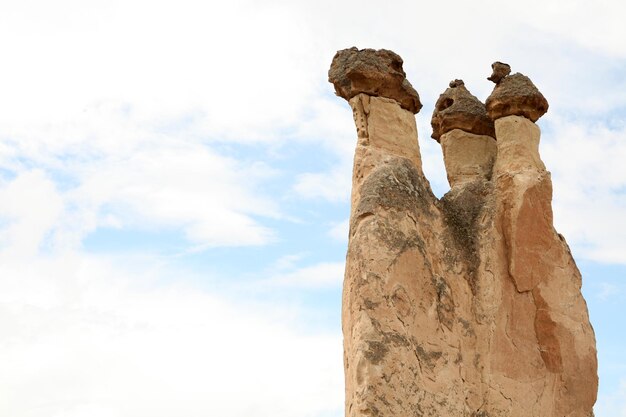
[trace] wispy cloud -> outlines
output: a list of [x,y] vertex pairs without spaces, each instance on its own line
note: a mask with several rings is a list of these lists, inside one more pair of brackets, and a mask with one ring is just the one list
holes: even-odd
[[626,159],[626,144],[623,139],[626,135],[626,126],[610,128],[601,123],[578,121],[567,118],[553,118],[549,128],[549,133],[545,135],[541,147],[542,155],[553,175],[555,220],[558,229],[563,232],[577,254],[602,262],[626,263],[626,224],[623,220],[623,214],[626,209],[626,166],[617,161]]
[[[128,270],[115,260],[75,253],[62,256],[18,261],[1,254],[0,259],[0,304],[2,312],[0,323],[4,341],[0,346],[0,389],[3,393],[0,414],[15,417],[38,416],[127,416],[148,415],[156,417],[178,414],[189,416],[223,415],[234,416],[319,416],[339,412],[342,406],[342,358],[339,334],[307,332],[292,326],[294,310],[282,311],[281,306],[237,303],[172,279],[166,269],[144,267]],[[155,284],[164,280],[172,284]]]
[[35,255],[50,231],[54,229],[59,221],[64,210],[64,201],[60,196],[53,181],[41,170],[36,169],[19,173],[12,181],[0,182],[0,217],[3,221],[4,227],[0,226],[0,248],[10,252],[12,256]]
[[301,196],[308,199],[321,199],[333,202],[344,202],[349,201],[351,180],[350,169],[348,165],[343,164],[339,167],[326,172],[306,173],[299,175],[294,186],[294,190]]
[[626,380],[622,380],[615,391],[608,393],[600,394],[598,400],[594,409],[596,417],[626,417]]
[[306,289],[329,288],[339,288],[343,280],[344,270],[345,267],[343,262],[323,262],[313,265],[299,268],[292,271],[277,274],[267,279],[261,280],[255,283],[255,286],[263,287],[302,288]]
[[[13,203],[4,206],[3,211],[12,210],[32,229],[36,223],[57,216],[46,224],[54,233],[57,244],[77,247],[86,235],[99,227],[148,228],[180,228],[191,244],[206,247],[224,245],[229,246],[265,244],[273,239],[273,231],[257,222],[258,217],[278,217],[282,214],[273,199],[256,191],[258,185],[274,176],[277,171],[258,161],[241,161],[220,154],[207,144],[185,134],[183,126],[168,132],[143,124],[118,107],[92,107],[87,114],[79,116],[68,127],[62,122],[15,130],[9,133],[0,154],[0,163],[13,177],[0,184],[4,199]],[[19,234],[22,239],[42,239],[33,237],[28,232]]]
[[0,119],[13,124],[65,120],[74,116],[96,100],[121,100],[134,106],[137,117],[146,122],[155,122],[175,116],[202,115],[194,127],[206,137],[243,141],[273,140],[277,138],[275,130],[295,125],[302,114],[303,107],[317,87],[311,80],[314,58],[300,43],[301,39],[314,40],[312,28],[298,20],[298,12],[289,7],[254,2],[202,3],[190,0],[176,2],[139,0],[100,2],[81,5],[72,0],[61,0],[52,7],[44,2],[32,1],[0,4],[0,53],[16,60],[3,71],[3,77],[12,82],[3,84],[3,93],[0,99]]
[[599,288],[599,293],[598,291],[597,296],[600,300],[605,301],[611,298],[620,293],[620,288],[616,285],[606,282],[602,282],[598,284]]
[[338,223],[337,223],[332,226],[328,233],[330,237],[337,241],[346,243],[348,242],[349,224],[349,220],[347,219]]

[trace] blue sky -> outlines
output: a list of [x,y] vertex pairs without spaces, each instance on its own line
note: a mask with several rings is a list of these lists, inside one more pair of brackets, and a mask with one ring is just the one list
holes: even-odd
[[0,415],[16,417],[123,417],[208,416],[337,417],[343,415],[343,377],[340,320],[341,284],[346,242],[352,156],[356,136],[348,104],[335,96],[325,74],[336,50],[352,46],[393,49],[404,58],[407,75],[425,104],[417,119],[424,169],[438,196],[448,190],[439,147],[430,137],[430,117],[435,100],[453,78],[463,78],[471,92],[484,100],[491,91],[490,64],[499,59],[532,78],[550,102],[550,111],[540,120],[543,158],[554,179],[555,227],[566,236],[583,275],[584,289],[599,348],[600,386],[596,417],[626,417],[626,323],[626,106],[626,8],[620,0],[578,1],[526,1],[523,5],[489,1],[411,2],[238,0],[229,2],[174,0],[78,1],[9,0],[0,3],[0,268]]

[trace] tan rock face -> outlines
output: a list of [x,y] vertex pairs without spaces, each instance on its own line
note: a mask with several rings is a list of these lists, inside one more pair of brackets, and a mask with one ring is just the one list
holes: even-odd
[[508,76],[507,75],[511,68],[506,64],[497,62],[492,65],[494,72],[489,79],[497,83],[492,93],[487,99],[485,104],[489,117],[493,120],[512,115],[523,116],[534,122],[547,112],[549,105],[545,98],[528,77],[519,73]]
[[455,80],[450,83],[450,87],[437,100],[431,120],[431,125],[433,129],[432,137],[439,141],[442,135],[454,129],[460,129],[467,132],[479,135],[485,135],[495,137],[495,133],[493,121],[488,117],[485,105],[469,92],[465,86],[462,80]]
[[496,141],[491,136],[479,135],[471,133],[458,129],[455,129],[441,136],[440,141],[444,157],[448,180],[451,187],[481,179],[482,180],[487,180],[491,179],[493,165],[496,159],[497,149]]
[[389,50],[359,49],[354,47],[338,51],[333,59],[329,72],[329,80],[334,86],[337,95],[347,100],[359,94],[364,93],[369,95],[389,98],[395,100],[404,108],[414,113],[418,113],[422,106],[418,94],[406,78],[403,68],[403,61],[400,56]]
[[342,315],[346,385],[346,416],[501,417],[590,417],[597,392],[596,354],[594,335],[580,290],[581,278],[565,240],[552,227],[551,180],[538,154],[539,128],[525,117],[509,116],[495,120],[496,140],[456,129],[440,136],[452,189],[440,200],[434,196],[422,172],[414,114],[389,98],[359,94],[350,99],[358,135],[354,165],[350,235],[344,285]]

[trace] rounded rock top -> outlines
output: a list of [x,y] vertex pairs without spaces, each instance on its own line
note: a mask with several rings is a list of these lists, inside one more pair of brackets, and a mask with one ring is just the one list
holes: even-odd
[[489,118],[484,104],[476,97],[471,94],[465,86],[463,81],[458,79],[450,82],[449,87],[439,97],[436,103],[431,120],[431,124],[433,131],[431,137],[438,141],[442,135],[454,129],[460,129],[467,132],[479,135],[486,135],[495,138],[495,130],[493,121]]
[[520,73],[516,73],[512,75],[508,75],[510,68],[507,64],[497,62],[492,65],[493,73],[489,79],[495,82],[496,85],[493,91],[486,101],[486,109],[489,117],[493,120],[512,115],[523,116],[534,122],[547,112],[549,105],[545,98],[538,89],[528,77]]
[[403,60],[399,55],[392,51],[384,49],[377,50],[352,48],[337,51],[333,59],[328,74],[329,80],[334,86],[336,94],[344,99],[349,100],[355,96],[362,93],[372,96],[389,98],[398,102],[401,107],[415,114],[419,112],[422,106],[418,93],[406,78],[406,74],[403,69]]

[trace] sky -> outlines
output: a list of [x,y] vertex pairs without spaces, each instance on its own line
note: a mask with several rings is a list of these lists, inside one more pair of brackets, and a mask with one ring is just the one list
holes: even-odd
[[137,0],[1,0],[0,5],[0,351],[0,415],[10,417],[250,417],[338,417],[343,415],[343,373],[340,319],[341,287],[347,240],[351,167],[356,135],[350,109],[327,81],[327,71],[335,51],[352,46],[391,49],[403,56],[405,72],[425,104],[417,119],[424,169],[437,196],[448,190],[439,144],[431,139],[430,118],[435,101],[451,79],[462,78],[470,91],[483,100],[491,93],[490,64],[500,59],[531,78],[550,102],[550,110],[538,123],[542,130],[541,154],[553,177],[555,226],[567,239],[583,275],[583,287],[597,339],[600,381],[596,417],[626,417],[626,144],[626,3],[620,0],[569,1],[425,1]]

